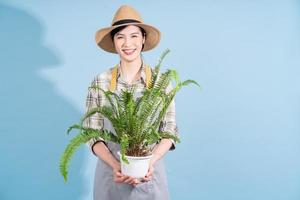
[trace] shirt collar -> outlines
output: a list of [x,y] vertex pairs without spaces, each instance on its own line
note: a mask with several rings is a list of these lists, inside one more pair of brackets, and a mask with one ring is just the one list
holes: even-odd
[[[145,69],[145,65],[144,61],[142,61],[143,65],[142,63],[141,70],[141,79],[145,84],[146,82],[146,78]],[[118,66],[117,75],[117,79],[121,76],[120,61],[117,66]]]

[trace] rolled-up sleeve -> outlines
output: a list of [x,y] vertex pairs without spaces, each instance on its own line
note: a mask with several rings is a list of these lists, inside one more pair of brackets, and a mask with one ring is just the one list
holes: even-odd
[[[167,109],[166,113],[160,124],[159,131],[163,132],[167,132],[171,134],[173,134],[179,137],[179,133],[177,124],[176,123],[175,103],[175,100],[174,98]],[[170,150],[174,150],[176,147],[176,143],[173,139],[169,139],[172,141],[172,145],[170,148]],[[166,89],[167,94],[169,92],[173,89],[171,82],[170,82]]]
[[[94,89],[89,89],[88,92],[86,99],[86,106],[85,113],[89,112],[92,109],[103,104],[102,103],[103,100],[100,92]],[[85,119],[83,123],[83,127],[88,128],[92,128],[98,130],[102,130],[104,125],[104,119],[102,115],[98,113],[96,113]],[[97,156],[93,150],[93,147],[96,143],[105,141],[100,137],[97,138],[94,138],[90,140],[86,143],[87,145],[95,156]],[[91,84],[91,86],[95,85],[97,83],[96,80],[97,79],[94,79]]]

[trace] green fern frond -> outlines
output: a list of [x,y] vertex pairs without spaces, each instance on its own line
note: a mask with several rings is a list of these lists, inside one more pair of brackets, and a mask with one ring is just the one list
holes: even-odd
[[[112,92],[109,90],[106,91],[99,87],[99,86],[94,85],[88,88],[91,89],[92,89],[100,91],[103,93],[110,104],[111,107],[113,108],[115,116],[118,117],[119,117],[119,111],[120,107],[119,103],[120,101],[119,97],[116,93]],[[115,105],[116,103],[117,105],[117,106]]]
[[125,134],[123,134],[120,139],[120,144],[121,154],[121,158],[126,164],[130,164],[129,163],[126,157],[125,156],[127,147],[128,149],[129,143],[129,139],[127,135]]
[[68,169],[70,161],[72,157],[75,152],[79,147],[82,143],[86,143],[89,139],[96,137],[100,136],[99,135],[98,133],[94,131],[95,132],[89,132],[86,134],[79,134],[72,139],[65,149],[60,161],[60,172],[64,179],[66,183],[68,176]]
[[74,129],[80,129],[83,127],[79,124],[75,124],[71,126],[70,126],[67,131],[67,135],[68,134]]
[[101,107],[95,107],[91,109],[84,115],[83,116],[80,121],[82,122],[80,124],[82,125],[86,119],[97,113],[98,113],[105,117],[111,121],[112,121],[112,122],[116,120],[116,118],[114,114],[113,108],[105,105]]
[[101,131],[89,128],[84,128],[79,125],[75,127],[83,130],[83,132],[74,137],[69,143],[63,153],[60,160],[60,170],[61,174],[64,178],[65,181],[67,181],[69,164],[72,157],[75,152],[80,146],[81,144],[85,144],[86,143],[93,138],[97,138],[101,137],[102,138],[106,141],[111,141],[117,143],[119,142],[119,139],[111,132],[107,130],[101,130]]
[[182,86],[186,86],[192,83],[196,85],[201,89],[203,88],[195,81],[193,80],[188,79],[190,80],[186,80],[181,83]]
[[170,51],[169,49],[166,49],[161,55],[158,61],[158,63],[155,67],[152,73],[152,77],[150,83],[149,88],[151,88],[156,84],[160,69],[162,62],[163,61],[165,57]]
[[159,59],[158,66],[160,66],[165,57],[170,51],[171,50],[167,48],[162,54]]
[[177,135],[167,132],[161,132],[158,134],[162,137],[161,138],[169,139],[173,139],[175,142],[180,143],[180,139]]
[[170,75],[175,81],[176,85],[180,83],[180,80],[178,72],[175,70],[169,70],[171,71]]

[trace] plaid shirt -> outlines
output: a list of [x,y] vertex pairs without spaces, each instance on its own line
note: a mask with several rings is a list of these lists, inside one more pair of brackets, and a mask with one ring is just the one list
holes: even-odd
[[[179,136],[178,129],[175,118],[175,101],[174,98],[169,106],[163,119],[160,124],[159,131],[166,131],[173,134]],[[101,106],[105,105],[107,100],[101,91],[89,90],[87,95],[86,102],[86,113],[90,111],[93,108],[97,106]],[[94,85],[100,87],[105,90],[108,90],[110,83],[111,78],[111,74],[113,67],[103,73],[97,75],[92,82],[91,85],[92,87]],[[99,113],[95,113],[95,114],[86,119],[83,124],[84,127],[87,127],[100,130],[104,127],[104,118]],[[144,68],[146,67],[142,64],[140,79],[132,84],[137,84],[136,92],[142,92],[145,88],[146,75]],[[131,87],[131,85],[124,81],[120,72],[120,64],[118,64],[117,83],[116,91],[120,91]],[[100,138],[88,140],[87,144],[90,149],[94,155],[96,155],[93,150],[93,146],[98,142],[104,141],[103,139],[99,137]],[[176,142],[172,139],[170,139],[172,142],[172,147],[169,149],[174,151]],[[170,82],[166,90],[168,92],[173,88]]]

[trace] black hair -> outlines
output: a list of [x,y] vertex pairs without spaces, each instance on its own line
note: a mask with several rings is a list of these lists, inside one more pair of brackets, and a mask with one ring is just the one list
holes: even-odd
[[[124,25],[119,27],[118,27],[112,30],[110,33],[112,41],[113,41],[114,35],[118,32],[124,29],[128,26],[130,25]],[[144,37],[145,36],[146,38],[146,32],[143,28],[138,26],[141,32],[142,32],[142,36]],[[144,45],[143,43],[142,50],[144,49]]]

